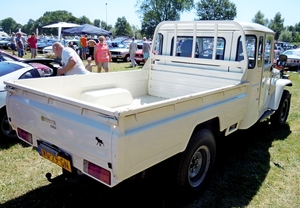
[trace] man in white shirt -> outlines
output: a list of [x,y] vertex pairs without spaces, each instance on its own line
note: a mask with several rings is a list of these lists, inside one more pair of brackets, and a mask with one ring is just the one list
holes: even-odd
[[129,54],[130,54],[131,66],[134,67],[137,65],[134,59],[134,56],[137,50],[137,42],[136,44],[135,39],[136,38],[132,37],[132,42],[130,43]]
[[57,72],[58,75],[68,75],[83,74],[87,74],[91,73],[87,70],[86,70],[84,65],[82,61],[79,56],[74,49],[68,47],[64,47],[60,42],[55,42],[52,47],[53,51],[57,57],[61,58],[62,65],[63,66],[59,68]]

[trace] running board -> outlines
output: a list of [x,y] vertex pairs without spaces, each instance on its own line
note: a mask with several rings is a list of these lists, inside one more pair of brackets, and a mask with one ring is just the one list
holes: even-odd
[[266,110],[262,116],[261,116],[259,120],[260,122],[269,117],[277,111],[273,110],[267,110],[267,112]]

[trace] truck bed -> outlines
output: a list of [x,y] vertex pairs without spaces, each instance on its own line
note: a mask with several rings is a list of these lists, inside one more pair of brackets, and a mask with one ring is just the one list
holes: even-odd
[[[163,63],[147,63],[142,70],[137,70],[85,75],[79,75],[10,81],[5,81],[9,92],[7,105],[8,113],[14,129],[20,128],[32,134],[33,141],[32,145],[38,147],[38,141],[46,141],[58,147],[72,156],[73,166],[84,172],[83,159],[103,167],[113,164],[113,168],[108,169],[113,177],[112,182],[109,186],[113,186],[125,179],[147,168],[184,150],[189,140],[186,135],[190,135],[197,124],[216,117],[220,120],[220,131],[227,130],[233,131],[237,129],[239,123],[243,118],[246,107],[245,103],[247,99],[246,88],[247,83],[243,81],[243,71],[239,67],[239,63],[230,63],[232,68],[221,65],[214,66],[194,65],[186,66],[188,60],[182,59],[181,63],[171,63],[174,65]],[[96,141],[99,137],[104,146],[99,147]],[[181,128],[183,124],[186,128]]]

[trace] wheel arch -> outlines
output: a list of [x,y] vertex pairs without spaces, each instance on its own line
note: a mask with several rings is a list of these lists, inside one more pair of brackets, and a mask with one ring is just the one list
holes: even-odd
[[200,123],[197,125],[195,127],[190,137],[190,138],[200,130],[204,128],[208,129],[216,136],[218,136],[220,133],[220,122],[218,117],[215,117],[202,123]]
[[281,98],[284,90],[285,90],[286,87],[288,87],[292,86],[292,84],[291,80],[284,79],[280,79],[276,81],[275,91],[274,92],[271,96],[270,101],[269,108],[273,110],[277,110],[280,103]]

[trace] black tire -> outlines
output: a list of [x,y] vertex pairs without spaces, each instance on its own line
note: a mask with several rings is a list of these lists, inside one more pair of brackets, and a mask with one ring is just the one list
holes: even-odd
[[0,134],[1,138],[5,138],[3,137],[9,138],[13,138],[13,139],[17,138],[17,135],[15,131],[14,131],[9,123],[6,111],[6,109],[5,107],[0,110]]
[[282,95],[279,106],[275,113],[272,115],[271,116],[270,121],[271,119],[271,124],[274,126],[281,126],[285,124],[287,120],[289,113],[290,107],[291,95],[288,90],[284,90],[282,94]]
[[125,62],[130,62],[131,60],[130,59],[130,55],[128,53],[128,56],[127,54],[123,60]]
[[206,129],[202,129],[192,136],[191,140],[181,157],[179,163],[177,182],[179,185],[190,191],[197,191],[201,190],[204,186],[214,166],[216,158],[216,148],[215,139],[213,134],[210,130]]
[[117,62],[117,59],[116,58],[112,58],[113,63],[114,62]]

